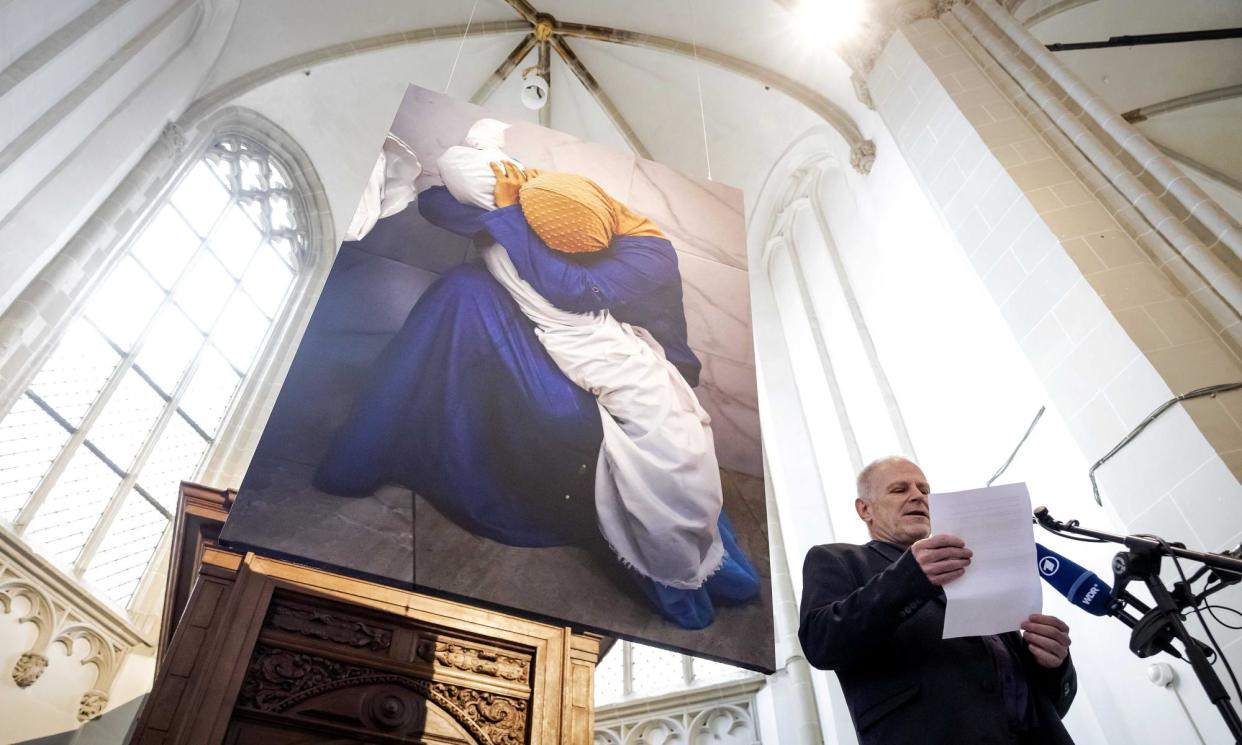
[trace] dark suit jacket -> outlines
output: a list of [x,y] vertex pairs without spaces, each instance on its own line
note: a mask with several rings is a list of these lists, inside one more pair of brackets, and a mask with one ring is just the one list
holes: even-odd
[[[874,540],[866,545],[834,544],[815,546],[806,556],[799,639],[809,663],[838,673],[861,745],[941,744],[980,745],[1021,741],[1010,731],[993,658],[979,636],[943,640],[944,592],[927,580],[910,551]],[[1076,676],[1070,659],[1052,671],[1037,665],[1016,631],[1001,635],[1002,642],[1016,655],[1029,686],[1029,711],[1043,738],[1032,741],[1073,745],[1060,720],[1076,694]]]

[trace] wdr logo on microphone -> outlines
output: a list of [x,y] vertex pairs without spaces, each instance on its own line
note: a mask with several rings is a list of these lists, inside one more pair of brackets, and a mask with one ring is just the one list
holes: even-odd
[[1059,569],[1060,563],[1056,557],[1046,556],[1039,563],[1039,570],[1045,577],[1050,577],[1056,574]]

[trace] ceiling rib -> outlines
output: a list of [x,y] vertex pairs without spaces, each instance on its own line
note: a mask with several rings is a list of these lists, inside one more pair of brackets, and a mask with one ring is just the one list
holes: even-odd
[[[726,70],[736,73],[777,89],[806,106],[833,126],[852,147],[862,143],[864,138],[857,125],[847,112],[813,89],[771,69],[698,44],[697,57]],[[654,49],[692,58],[696,55],[692,43],[672,38],[595,25],[559,22],[556,29],[558,35]]]
[[551,69],[551,55],[550,42],[547,38],[538,42],[538,72],[544,79],[548,86],[545,105],[538,110],[540,125],[546,127],[551,127],[552,86]]
[[476,21],[470,25],[456,24],[445,26],[418,28],[334,44],[275,61],[227,81],[199,98],[178,119],[179,126],[190,126],[249,91],[278,78],[329,62],[383,49],[449,39],[470,38],[525,31],[530,32],[530,25],[520,19],[500,21]]
[[1044,7],[1033,13],[1028,17],[1020,22],[1024,27],[1029,28],[1032,26],[1062,13],[1097,1],[1098,0],[1060,0]]
[[[477,37],[522,31],[530,32],[537,21],[534,9],[523,0],[506,0],[525,20],[530,13],[531,23],[524,20],[489,21],[407,30],[335,44],[276,61],[226,82],[196,100],[179,119],[181,126],[189,126],[247,92],[275,79],[320,64],[382,49],[450,38]],[[703,46],[698,46],[698,58],[776,89],[803,104],[833,127],[852,149],[869,147],[857,125],[847,112],[813,89],[768,68]],[[551,42],[559,55],[565,46],[561,35],[625,45],[651,48],[691,58],[695,56],[692,44],[671,38],[587,24],[557,23]]]
[[1217,181],[1242,193],[1242,181],[1234,177],[1219,171],[1180,152],[1172,149],[1153,141],[1153,145],[1168,157]]
[[483,105],[494,92],[529,53],[536,43],[535,35],[531,33],[524,37],[492,74],[479,88],[471,98],[470,102],[477,105]]
[[1121,114],[1124,119],[1131,123],[1142,122],[1153,116],[1196,106],[1235,98],[1242,97],[1242,84],[1236,84],[1169,99],[1130,110]]
[[534,26],[537,22],[539,13],[525,0],[506,0],[507,4],[525,20]]
[[598,82],[564,40],[559,36],[552,36],[549,41],[552,47],[605,112],[636,154],[645,159],[652,160],[651,154],[608,95],[603,91]]

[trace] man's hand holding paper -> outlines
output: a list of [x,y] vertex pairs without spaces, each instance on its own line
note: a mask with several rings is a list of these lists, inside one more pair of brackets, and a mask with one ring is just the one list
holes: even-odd
[[[1030,497],[1023,483],[930,496],[932,535],[911,546],[917,560],[922,552],[929,561],[918,560],[932,582],[944,586],[947,602],[942,638],[989,635],[1018,630],[1042,609],[1042,596],[1036,571],[1036,552],[1031,523]],[[1058,651],[1054,642],[1040,648],[1053,660]],[[1031,626],[1043,642],[1046,623],[1037,622]]]
[[959,536],[945,534],[934,534],[926,538],[915,542],[911,547],[911,551],[920,567],[933,584],[942,586],[962,576],[970,564],[973,553]]

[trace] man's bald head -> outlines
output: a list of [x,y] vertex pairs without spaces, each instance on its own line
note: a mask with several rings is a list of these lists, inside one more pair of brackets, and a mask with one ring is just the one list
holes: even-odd
[[928,503],[930,488],[921,469],[911,461],[902,457],[885,457],[868,464],[859,474],[857,483],[858,497],[854,502],[859,517],[867,524],[871,538],[907,547],[930,534],[930,515]]
[[873,461],[864,467],[857,476],[857,497],[869,501],[874,498],[878,490],[884,486],[880,481],[879,477],[888,466],[902,464],[917,465],[908,459],[900,456],[887,456]]

